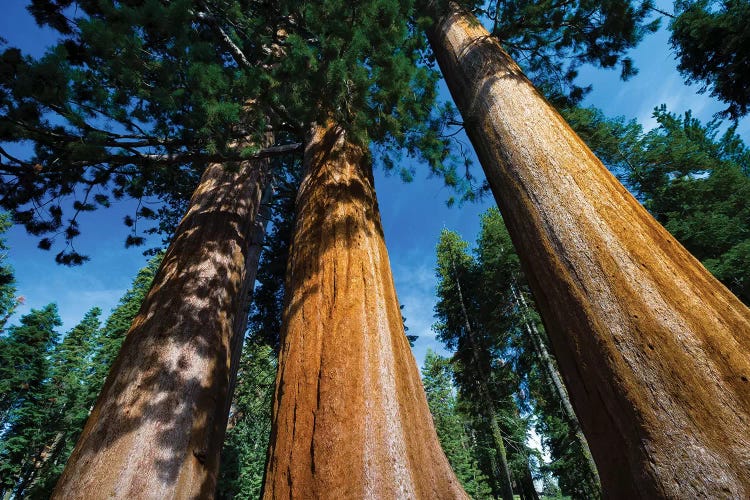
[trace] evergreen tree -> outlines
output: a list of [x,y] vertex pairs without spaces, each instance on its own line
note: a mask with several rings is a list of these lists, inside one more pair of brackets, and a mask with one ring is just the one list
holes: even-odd
[[131,286],[120,299],[117,306],[113,309],[95,338],[92,359],[93,372],[91,378],[87,400],[90,405],[94,404],[112,364],[118,353],[128,331],[134,319],[138,313],[151,286],[154,278],[163,258],[163,252],[149,259],[144,267],[139,270]]
[[[4,238],[0,238],[0,335],[3,332],[5,325],[19,303],[22,299],[16,297],[15,280],[12,267],[6,261],[8,248]],[[2,235],[8,230],[11,225],[11,221],[8,213],[0,212],[0,235]]]
[[475,260],[467,251],[468,244],[455,233],[445,230],[441,234],[437,250],[438,300],[435,310],[438,321],[433,327],[448,349],[454,350],[453,360],[456,364],[455,377],[463,398],[471,404],[472,411],[481,423],[480,430],[486,441],[486,448],[492,453],[487,461],[498,492],[504,498],[513,498],[512,476],[507,445],[511,427],[515,427],[516,413],[513,395],[517,388],[517,378],[510,370],[504,359],[507,355],[507,337],[505,328],[490,323],[494,314],[485,307],[479,295],[481,275]]
[[47,425],[48,419],[60,396],[47,381],[53,372],[48,357],[56,343],[58,335],[54,329],[61,324],[55,304],[51,304],[39,310],[34,309],[20,319],[20,325],[9,327],[0,352],[0,390],[2,417],[2,430],[0,434],[0,495],[12,494],[21,497],[33,479],[42,460],[46,444],[54,433]]
[[70,330],[50,354],[50,377],[45,383],[48,387],[48,391],[54,394],[54,404],[50,407],[45,419],[40,422],[43,427],[36,431],[50,437],[44,444],[42,456],[27,494],[30,498],[48,498],[81,431],[91,408],[90,396],[94,367],[92,358],[96,351],[95,341],[100,325],[101,310],[96,307],[88,311],[80,323]]
[[[35,313],[22,319],[22,327],[10,327],[8,336],[0,339],[9,348],[3,352],[11,356],[15,348],[25,348],[23,356],[36,359],[37,369],[43,365],[44,376],[41,381],[37,380],[34,392],[22,397],[22,408],[10,413],[3,426],[9,428],[7,447],[13,447],[14,453],[2,475],[6,484],[14,484],[14,495],[32,498],[48,498],[82,429],[122,341],[148,290],[161,258],[156,255],[138,274],[131,289],[127,291],[101,329],[99,317],[102,312],[96,307],[86,313],[81,322],[65,335],[62,341],[44,350],[27,338],[29,322],[33,322],[34,331],[45,330],[44,321],[54,319],[45,308],[44,314]],[[19,380],[29,378],[29,372],[18,373],[15,378],[6,378],[15,371],[11,359],[2,365],[8,369],[2,380],[3,396],[8,398],[12,391],[5,390],[15,384],[30,385]]]
[[218,496],[223,499],[238,498],[259,498],[263,481],[264,470],[271,428],[271,411],[277,364],[276,354],[270,346],[259,343],[255,338],[245,343],[238,373],[238,383],[234,395],[227,433],[222,454],[221,474],[219,481]]
[[[750,402],[741,396],[746,388],[742,375],[750,369],[750,310],[678,244],[616,180],[525,77],[519,67],[472,15],[452,4],[434,13],[436,22],[428,28],[428,38],[458,108],[518,252],[579,417],[597,463],[604,493],[631,497],[748,495],[750,488],[744,465],[747,461]],[[693,380],[696,391],[684,392],[684,380]],[[721,352],[743,353],[728,359]],[[695,477],[712,478],[701,483]]]
[[729,105],[723,114],[735,119],[746,114],[750,103],[750,70],[747,63],[750,40],[750,3],[746,0],[676,0],[675,5],[675,13],[669,25],[671,32],[670,42],[679,61],[678,68],[689,82],[698,82],[701,86],[700,91],[704,92],[710,89],[710,95]]
[[452,379],[452,367],[450,361],[428,349],[422,370],[422,379],[430,410],[441,445],[452,467],[467,493],[474,499],[491,498],[492,492],[486,476],[479,470],[477,455],[478,451],[472,430],[465,415],[461,413]]

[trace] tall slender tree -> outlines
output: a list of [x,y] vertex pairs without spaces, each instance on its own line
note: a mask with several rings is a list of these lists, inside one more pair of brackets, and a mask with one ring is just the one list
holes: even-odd
[[0,378],[0,394],[2,398],[2,426],[0,448],[0,493],[4,496],[16,495],[21,497],[33,479],[39,465],[43,459],[44,445],[54,433],[45,425],[59,394],[46,382],[52,372],[48,356],[59,339],[55,328],[61,324],[55,304],[50,304],[41,309],[35,309],[21,318],[20,325],[8,327],[7,337],[2,338]]
[[453,368],[449,359],[440,356],[428,348],[422,369],[422,379],[427,397],[429,407],[441,445],[452,467],[467,492],[473,499],[490,498],[492,493],[487,477],[481,472],[478,463],[478,447],[467,416],[462,413],[453,380]]
[[605,494],[625,498],[647,498],[663,496],[746,496],[750,490],[746,471],[750,463],[750,403],[746,384],[750,367],[750,311],[660,226],[595,157],[536,90],[502,48],[471,14],[450,3],[447,10],[437,11],[427,34],[504,217],[543,317],[575,407],[596,459]]
[[[595,498],[600,496],[598,472],[560,376],[556,363],[548,352],[546,336],[528,292],[528,286],[520,267],[520,263],[500,213],[496,208],[490,208],[481,217],[481,228],[476,247],[476,265],[481,271],[476,290],[470,293],[477,294],[486,309],[493,312],[488,317],[500,319],[499,326],[508,330],[507,341],[510,346],[510,360],[514,371],[520,380],[518,392],[529,392],[529,410],[542,425],[537,426],[540,435],[549,445],[554,465],[552,469],[557,477],[564,493],[579,498]],[[554,419],[554,426],[544,425]]]
[[47,440],[39,444],[39,449],[29,448],[26,453],[38,455],[33,474],[28,483],[25,494],[15,492],[20,497],[47,498],[62,471],[65,461],[70,454],[88,416],[92,402],[89,397],[94,372],[92,363],[96,348],[95,343],[100,325],[101,310],[95,307],[86,313],[80,323],[68,332],[61,341],[49,355],[50,369],[50,376],[45,382],[47,389],[53,396],[45,416],[39,423],[38,434],[48,436]]
[[500,421],[502,412],[495,401],[508,395],[497,390],[497,374],[493,367],[497,365],[497,357],[494,349],[499,343],[493,333],[484,328],[478,319],[478,301],[467,293],[471,282],[475,291],[477,275],[471,258],[466,252],[468,244],[456,234],[444,229],[438,245],[438,262],[437,273],[439,277],[438,292],[439,301],[435,309],[439,321],[434,327],[438,334],[438,338],[455,351],[453,359],[460,367],[456,372],[458,383],[465,398],[473,403],[473,410],[485,421],[491,443],[490,449],[496,454],[492,462],[496,464],[494,472],[502,498],[509,500],[513,498],[513,482]]

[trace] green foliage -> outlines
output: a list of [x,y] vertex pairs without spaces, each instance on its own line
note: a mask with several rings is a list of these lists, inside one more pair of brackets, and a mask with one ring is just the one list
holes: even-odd
[[710,89],[710,94],[729,106],[722,114],[735,119],[746,114],[750,103],[750,68],[748,64],[750,41],[750,2],[746,0],[677,0],[675,4],[676,16],[670,24],[671,36],[670,41],[679,61],[678,69],[686,78],[688,82],[699,82],[701,86],[700,91],[704,92]]
[[218,495],[221,499],[240,498],[259,498],[262,485],[267,450],[270,438],[271,424],[271,408],[275,383],[277,361],[276,354],[270,346],[251,341],[245,345],[240,361],[237,384],[230,413],[228,427],[221,458],[222,463],[219,480]]
[[[480,381],[486,381],[492,404],[508,453],[508,460],[515,484],[514,491],[530,487],[531,476],[546,478],[551,472],[557,479],[564,493],[579,498],[598,498],[597,481],[591,475],[580,443],[576,438],[571,426],[529,331],[532,324],[544,336],[543,327],[530,299],[517,254],[498,210],[493,208],[482,215],[480,232],[473,255],[469,251],[469,245],[454,232],[443,230],[437,250],[438,298],[435,329],[439,339],[456,352],[453,357],[454,377],[465,413],[472,416],[482,470],[497,483],[499,479],[492,477],[497,465],[487,403],[483,401]],[[553,458],[550,465],[543,464],[540,455],[526,446],[531,420]]]
[[438,337],[448,348],[453,350],[454,379],[466,412],[474,416],[474,427],[480,447],[485,453],[480,462],[484,473],[493,480],[494,493],[499,495],[505,482],[501,465],[502,457],[506,452],[518,490],[528,470],[530,451],[525,447],[527,422],[521,418],[516,396],[519,392],[519,379],[510,362],[514,354],[510,347],[508,317],[488,298],[492,288],[483,281],[483,267],[468,251],[468,245],[455,233],[443,229],[437,249],[438,302],[435,308],[437,322],[433,327]]
[[721,122],[714,120],[704,125],[688,112],[681,116],[668,112],[664,105],[654,110],[658,126],[645,134],[636,122],[625,123],[622,119],[609,119],[597,110],[574,109],[563,112],[570,124],[606,165],[620,176],[653,215],[671,233],[720,280],[746,304],[750,304],[750,269],[747,265],[750,242],[750,152],[735,132],[737,127],[731,126],[721,133]]
[[89,401],[93,404],[98,396],[111,366],[120,349],[123,341],[149,290],[163,258],[163,252],[149,259],[146,265],[137,274],[130,289],[127,290],[107,319],[94,340],[94,351],[92,355],[93,365],[93,372],[89,389]]
[[[0,334],[2,334],[5,325],[21,299],[16,298],[16,294],[15,281],[13,269],[6,261],[8,248],[6,244],[5,239],[0,237]],[[0,236],[4,234],[9,228],[11,224],[10,218],[7,213],[0,212]]]
[[167,204],[158,211],[139,210],[125,222],[133,231],[126,241],[130,245],[143,242],[135,232],[137,219],[160,219],[153,231],[169,231],[207,162],[235,163],[245,157],[249,144],[261,143],[269,127],[286,140],[302,141],[311,123],[332,119],[349,131],[350,139],[379,144],[386,168],[402,154],[424,160],[453,186],[463,189],[451,165],[447,139],[440,135],[447,109],[435,107],[437,73],[420,63],[425,43],[409,20],[413,17],[414,3],[391,0],[366,1],[278,2],[273,5],[243,0],[193,2],[188,0],[123,2],[91,0],[77,2],[75,11],[64,11],[68,1],[34,0],[31,10],[39,22],[58,30],[61,41],[36,60],[11,47],[0,54],[0,145],[33,141],[34,154],[19,158],[0,148],[0,174],[3,178],[0,202],[31,234],[43,236],[39,246],[51,249],[60,233],[68,245],[56,258],[61,263],[80,264],[86,257],[76,253],[69,244],[79,233],[77,214],[110,205],[111,198],[156,198]]
[[45,419],[40,422],[39,432],[47,436],[43,453],[34,473],[34,480],[27,493],[28,498],[48,498],[83,428],[92,404],[89,387],[92,382],[91,378],[94,373],[92,355],[95,351],[95,341],[100,325],[101,310],[96,307],[87,312],[82,321],[66,334],[50,355],[50,378],[46,383],[54,398]]
[[58,335],[55,328],[61,324],[55,304],[51,304],[39,310],[32,309],[30,313],[22,317],[19,325],[8,327],[6,336],[0,338],[0,415],[2,422],[0,449],[0,494],[7,494],[11,492],[20,497],[33,479],[38,462],[42,459],[45,444],[54,432],[45,425],[59,394],[47,383],[52,371],[48,357],[56,343]]
[[131,289],[125,294],[104,325],[100,328],[100,309],[94,308],[58,343],[54,328],[60,324],[55,305],[51,305],[39,311],[35,310],[21,319],[21,325],[8,327],[6,335],[0,337],[0,414],[3,432],[0,436],[0,488],[20,498],[48,498],[75,444],[128,329],[138,311],[160,262],[161,256],[152,259],[138,274]]
[[474,499],[491,498],[492,492],[486,476],[480,471],[477,458],[478,450],[469,418],[461,413],[452,381],[452,365],[448,359],[436,354],[428,349],[422,370],[422,380],[430,410],[441,445],[453,469],[466,492]]

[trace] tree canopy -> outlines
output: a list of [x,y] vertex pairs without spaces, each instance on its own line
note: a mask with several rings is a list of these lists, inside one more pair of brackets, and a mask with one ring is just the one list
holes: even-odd
[[679,61],[678,68],[690,83],[699,83],[701,92],[706,92],[728,105],[722,115],[736,119],[747,114],[750,102],[750,69],[748,62],[750,42],[750,3],[746,0],[677,0],[675,4],[675,14],[669,25],[671,32],[670,42]]

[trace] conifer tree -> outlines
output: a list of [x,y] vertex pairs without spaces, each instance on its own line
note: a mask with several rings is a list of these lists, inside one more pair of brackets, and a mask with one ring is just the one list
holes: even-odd
[[288,266],[278,374],[274,403],[272,435],[264,489],[264,499],[303,495],[344,497],[369,496],[409,496],[421,498],[465,498],[464,494],[438,443],[416,367],[408,345],[390,271],[372,181],[371,164],[364,145],[353,141],[344,128],[331,122],[312,128],[305,151],[305,172],[297,199],[297,213]]
[[[91,378],[94,373],[92,359],[95,349],[95,341],[100,325],[100,308],[94,308],[87,312],[79,324],[69,331],[49,355],[50,377],[44,382],[47,393],[54,394],[45,415],[38,423],[40,427],[35,432],[49,437],[45,441],[25,496],[32,498],[48,498],[84,424],[91,408],[90,394]],[[32,456],[39,451],[30,447],[26,452]]]
[[[171,270],[205,267],[188,259],[214,234],[194,234],[198,229],[225,227],[234,238],[232,216],[254,218],[266,174],[262,168],[249,172],[243,161],[271,154],[268,148],[258,152],[269,131],[298,139],[322,116],[332,117],[356,135],[365,133],[386,150],[406,149],[409,155],[420,154],[439,172],[447,152],[429,108],[434,100],[434,73],[413,68],[422,46],[418,36],[402,44],[408,29],[396,3],[358,5],[352,12],[354,31],[331,28],[330,13],[342,10],[335,2],[319,5],[290,3],[272,8],[262,4],[208,2],[203,4],[148,2],[144,4],[84,2],[72,21],[62,12],[67,2],[34,2],[37,19],[59,30],[65,39],[42,60],[30,61],[14,50],[6,51],[5,97],[8,142],[27,139],[29,129],[40,147],[30,159],[7,157],[7,177],[19,188],[5,195],[7,206],[30,231],[41,234],[61,229],[65,206],[59,198],[76,193],[76,187],[109,189],[114,197],[153,194],[180,207],[203,168],[209,165],[175,240],[179,246],[169,251],[157,286],[173,295],[176,288],[193,285],[168,280]],[[109,433],[135,425],[121,416],[113,394],[127,392],[123,386],[101,398],[55,494],[71,496],[76,488],[112,488],[112,472],[95,473],[89,466],[118,472],[133,490],[161,488],[213,488],[219,438],[199,438],[190,450],[175,451],[179,440],[169,439],[169,448],[159,444],[162,440],[148,437],[150,418],[162,419],[167,412],[155,410],[141,420],[140,437],[128,432],[104,438],[98,419],[124,422],[106,426]],[[164,474],[125,480],[135,470],[108,463],[104,456],[126,456],[123,450],[97,450],[97,461],[92,460],[95,443],[117,441],[112,447],[127,445],[120,435],[161,448],[158,453],[142,453],[143,461],[160,454],[184,457],[163,465],[143,465],[146,469],[169,468]],[[245,274],[244,257],[219,249],[223,259],[238,266],[229,270],[215,269],[217,275],[237,276],[239,292],[226,287],[227,297],[240,296],[211,349],[219,350],[230,327],[229,351],[235,347],[244,327],[245,294],[254,280],[252,273]],[[107,392],[116,379],[138,381],[125,371],[176,373],[153,362],[140,370],[138,360],[147,361],[147,354],[132,352],[104,388]],[[67,242],[78,234],[75,214],[95,207],[85,199],[74,201],[71,222],[64,226]],[[203,374],[223,392],[224,379],[232,384],[236,348],[225,374]],[[147,335],[127,335],[138,340],[134,350],[166,336],[153,330]],[[59,254],[60,262],[76,264],[84,259],[70,247]],[[241,226],[236,248],[243,253],[253,220]],[[35,100],[26,97],[46,79],[56,84]],[[179,325],[173,318],[157,318],[150,325],[176,325],[173,329],[192,330],[190,324]],[[43,119],[44,112],[55,113],[63,124],[58,130]],[[47,215],[28,209],[38,199],[53,211]],[[215,199],[235,202],[240,214],[225,211]],[[240,165],[240,172],[223,170],[220,160]],[[364,48],[381,50],[370,58],[360,58]],[[222,260],[214,253],[203,262],[209,267]],[[159,304],[151,309],[165,315],[174,309]],[[361,23],[360,19],[380,19],[380,26]],[[142,394],[155,389],[142,384],[134,393]],[[223,428],[216,416],[211,434]],[[112,123],[113,134],[96,120]],[[181,319],[192,317],[188,303]],[[105,206],[109,199],[98,197],[95,201]],[[139,235],[132,235],[128,242],[137,244]],[[285,153],[297,147],[275,149]],[[153,488],[139,482],[157,482]],[[45,238],[44,248],[55,243]],[[219,238],[232,247],[229,237]],[[393,166],[387,156],[382,164]],[[67,163],[75,169],[57,167]],[[191,233],[189,243],[181,237]]]
[[[630,498],[662,496],[747,496],[750,486],[745,471],[749,465],[750,407],[746,398],[746,373],[750,368],[750,311],[659,225],[617,181],[534,88],[516,64],[472,15],[452,4],[436,14],[436,23],[427,30],[430,42],[465,123],[522,262],[601,476],[604,494]],[[688,380],[694,390],[684,391]]]
[[745,304],[750,303],[750,268],[746,265],[750,256],[750,205],[747,194],[750,187],[750,153],[732,125],[720,133],[721,121],[713,120],[704,125],[689,112],[681,116],[669,111],[662,105],[653,111],[658,126],[646,133],[638,123],[605,117],[599,110],[578,108],[564,111],[565,118],[610,170],[614,171],[645,205],[649,212]]
[[[6,262],[8,248],[4,238],[0,238],[0,334],[3,332],[5,324],[14,311],[20,300],[16,296],[15,280],[12,267]],[[11,222],[9,215],[0,211],[0,235],[2,235],[9,229]]]
[[222,463],[217,494],[219,498],[259,498],[263,481],[264,470],[271,428],[271,413],[274,384],[276,375],[277,359],[275,352],[271,347],[260,342],[254,337],[245,343],[238,373],[238,383],[234,396],[227,435],[222,452]]
[[6,336],[2,338],[2,348],[0,352],[0,396],[2,400],[2,430],[0,434],[0,494],[22,497],[33,479],[39,465],[42,461],[46,443],[53,432],[45,425],[60,395],[47,383],[52,371],[48,357],[56,343],[58,335],[55,328],[61,324],[55,304],[51,304],[41,309],[34,309],[20,319],[20,325],[8,327]]
[[531,299],[518,257],[499,211],[491,207],[481,217],[481,227],[475,250],[477,267],[481,270],[478,288],[473,291],[488,311],[495,311],[487,316],[494,319],[498,328],[505,329],[509,348],[506,358],[519,380],[519,393],[528,393],[524,398],[519,397],[519,407],[525,407],[536,416],[538,433],[549,447],[552,458],[552,471],[557,477],[564,494],[577,498],[596,498],[601,495],[597,470],[555,363],[548,351],[545,331]]
[[452,366],[449,360],[428,349],[422,369],[422,379],[430,410],[441,445],[453,469],[467,493],[474,499],[491,498],[492,491],[488,484],[488,479],[480,470],[477,457],[478,451],[476,441],[466,416],[462,414],[456,392],[453,385]]
[[678,68],[689,82],[699,82],[701,93],[710,90],[710,95],[729,105],[722,114],[736,119],[746,114],[750,103],[750,70],[747,65],[748,51],[750,44],[750,31],[747,26],[750,21],[750,3],[745,0],[716,1],[712,0],[676,0],[675,5],[675,15],[671,17],[669,27],[671,31],[670,42],[679,61]]
[[536,461],[533,451],[527,447],[529,422],[520,416],[522,411],[528,412],[528,370],[524,367],[535,354],[529,352],[512,294],[514,283],[511,279],[512,271],[517,265],[517,258],[512,251],[508,252],[510,244],[497,238],[498,233],[493,216],[498,214],[490,212],[482,218],[482,227],[475,258],[467,253],[468,244],[455,233],[445,230],[441,234],[437,252],[438,300],[435,310],[438,321],[433,327],[448,348],[454,350],[455,376],[461,395],[476,417],[476,430],[490,453],[486,461],[499,485],[503,485],[503,474],[523,498],[537,498],[533,482]]

